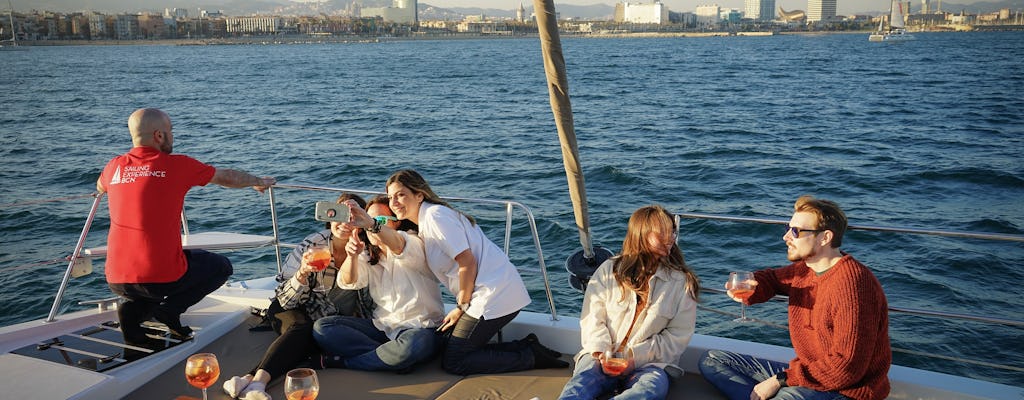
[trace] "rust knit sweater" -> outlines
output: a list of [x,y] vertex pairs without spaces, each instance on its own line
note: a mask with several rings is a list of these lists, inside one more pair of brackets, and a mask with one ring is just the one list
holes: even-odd
[[891,363],[891,352],[888,331],[888,314],[886,297],[879,282],[868,268],[845,253],[841,260],[823,274],[819,276],[802,261],[780,268],[757,271],[755,276],[758,283],[755,294],[747,301],[752,304],[766,301],[775,294],[789,295],[788,315],[791,340],[796,356],[789,364],[787,382],[790,386],[802,386],[821,391],[836,391],[853,399],[870,400],[887,398],[890,388],[887,373]]

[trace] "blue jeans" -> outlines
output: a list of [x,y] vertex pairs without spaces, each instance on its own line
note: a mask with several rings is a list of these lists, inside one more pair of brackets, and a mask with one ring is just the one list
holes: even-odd
[[565,386],[558,399],[575,399],[590,400],[595,399],[604,394],[617,393],[612,399],[663,399],[667,396],[671,380],[667,373],[661,368],[650,366],[635,369],[632,374],[624,378],[607,376],[602,370],[599,362],[591,356],[584,354],[576,365],[572,376]]
[[[721,350],[709,350],[702,355],[698,364],[702,375],[707,380],[728,398],[732,400],[749,400],[754,386],[787,368],[788,364]],[[800,386],[787,386],[780,389],[772,399],[787,400],[832,400],[849,399],[836,391],[823,392]]]
[[432,357],[440,346],[442,337],[430,328],[407,329],[400,332],[395,340],[391,340],[381,331],[376,328],[370,319],[347,316],[328,316],[316,321],[313,328],[313,336],[327,356],[342,357],[345,368],[373,371],[383,370],[398,371],[406,371],[416,364]]

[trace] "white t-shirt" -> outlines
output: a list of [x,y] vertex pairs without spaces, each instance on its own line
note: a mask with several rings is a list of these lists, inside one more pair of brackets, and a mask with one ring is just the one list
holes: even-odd
[[445,284],[450,292],[457,296],[459,289],[458,265],[454,257],[469,248],[477,261],[477,275],[470,307],[467,312],[471,317],[492,320],[518,311],[530,303],[529,295],[516,268],[501,249],[486,237],[480,227],[472,223],[462,214],[448,207],[423,201],[419,213],[419,235],[424,241],[427,263],[439,281]]
[[426,264],[422,241],[418,237],[399,231],[405,240],[405,247],[400,255],[394,255],[386,250],[377,265],[369,265],[369,254],[365,252],[359,256],[357,266],[357,280],[352,284],[339,286],[344,289],[358,289],[369,286],[370,295],[376,305],[372,320],[376,328],[382,331],[393,341],[403,329],[416,328],[433,328],[439,326],[444,316],[444,311],[438,282]]

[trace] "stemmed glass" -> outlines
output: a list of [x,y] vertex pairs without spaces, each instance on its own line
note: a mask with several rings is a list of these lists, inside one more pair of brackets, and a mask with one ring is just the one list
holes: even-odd
[[185,375],[188,383],[195,387],[202,389],[203,396],[203,400],[207,400],[207,388],[213,385],[219,377],[220,371],[218,361],[215,355],[211,353],[199,353],[191,356],[187,359],[185,367]]
[[[744,301],[753,294],[757,284],[753,272],[743,271],[731,272],[728,282],[726,284],[726,288],[730,293],[734,297]],[[736,322],[746,322],[755,321],[745,316],[745,303],[741,301],[741,317],[732,320]]]
[[307,368],[300,368],[289,371],[286,375],[284,389],[287,400],[314,400],[318,395],[319,387],[317,375],[313,369]]
[[[331,251],[327,244],[311,244],[305,251],[309,265],[313,267],[318,272],[325,270],[331,262]],[[319,281],[313,290],[319,292],[328,292],[325,286]]]

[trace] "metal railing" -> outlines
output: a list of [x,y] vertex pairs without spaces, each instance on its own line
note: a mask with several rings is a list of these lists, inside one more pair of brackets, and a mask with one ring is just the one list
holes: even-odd
[[[557,310],[552,292],[535,219],[531,210],[521,203],[509,200],[497,200],[456,197],[442,197],[444,201],[474,203],[502,206],[505,210],[504,253],[510,254],[511,235],[513,216],[513,211],[517,208],[523,212],[528,223],[533,241],[548,303],[552,320],[558,320]],[[352,193],[364,195],[379,195],[384,192],[322,186],[282,183],[278,183],[268,189],[273,229],[273,233],[276,250],[278,273],[283,267],[281,249],[282,245],[279,239],[279,227],[276,208],[276,198],[275,189],[286,189],[312,191],[321,191],[337,193]]]
[[[1002,234],[939,230],[861,225],[849,225],[847,230],[855,230],[917,234],[1015,242],[1024,242],[1024,235]],[[1024,321],[1018,320],[977,315],[902,307],[890,306],[888,308],[890,315],[893,313],[995,324],[1017,327],[1024,327]],[[749,217],[738,217],[723,215],[695,213],[675,213],[677,227],[681,219],[712,220],[732,222],[753,223],[780,225],[789,225],[789,220],[770,219]],[[1013,371],[1024,372],[1024,368],[981,361],[940,355],[904,349],[892,348],[893,351],[960,362]],[[706,307],[700,306],[702,310],[738,318],[738,314]],[[756,318],[752,320],[765,325],[788,330],[787,326]],[[700,291],[721,294],[726,293],[725,289],[709,288],[704,287]],[[776,294],[770,301],[788,302],[788,297]]]
[[[531,210],[521,203],[508,200],[497,200],[451,197],[442,197],[445,201],[478,203],[504,206],[505,212],[504,251],[508,255],[510,250],[513,210],[518,207],[525,215],[530,228],[537,255],[538,265],[542,278],[552,320],[558,320],[557,312],[547,272],[535,219]],[[367,195],[376,195],[384,193],[376,191],[296,184],[278,183],[268,189],[274,245],[277,264],[277,273],[281,272],[283,267],[282,252],[282,247],[295,247],[281,243],[277,209],[277,198],[275,189],[286,189],[312,191],[321,191],[339,193],[346,192]],[[53,322],[58,314],[66,288],[70,280],[75,263],[81,256],[86,238],[96,215],[103,194],[97,194],[93,203],[73,252],[49,313],[44,322]],[[188,234],[188,220],[183,212],[181,216],[183,233]]]

